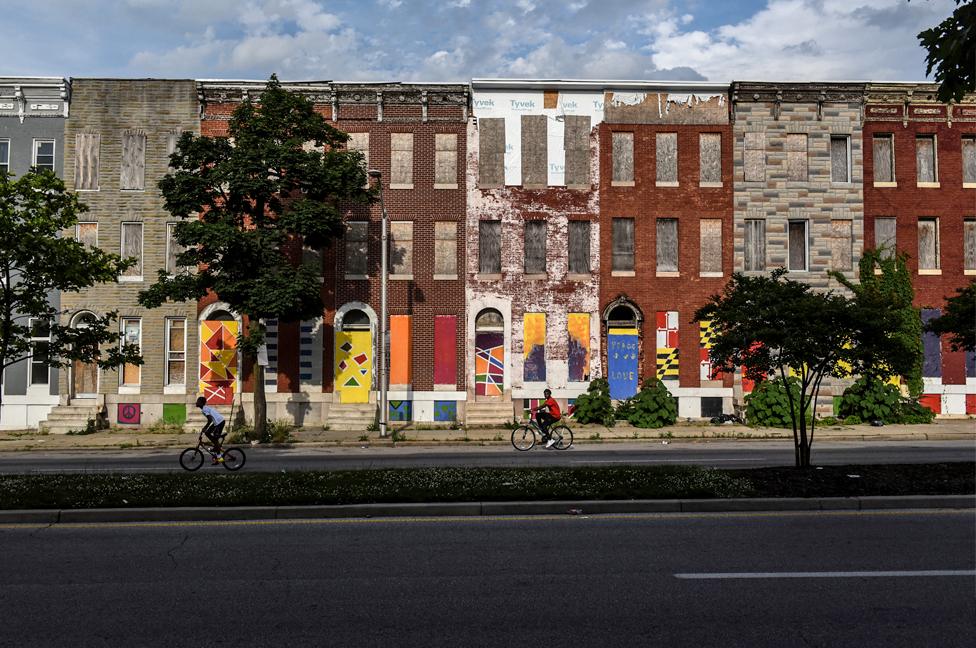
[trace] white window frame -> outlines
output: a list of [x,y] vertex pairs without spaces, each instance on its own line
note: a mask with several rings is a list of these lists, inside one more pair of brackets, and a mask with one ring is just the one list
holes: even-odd
[[[139,372],[139,383],[124,383],[125,376],[124,363],[119,370],[119,393],[139,393],[142,384],[143,370],[144,365],[136,365]],[[133,321],[138,322],[139,338],[138,347],[142,352],[143,325],[143,321],[141,317],[120,317],[121,330],[121,339],[119,340],[120,350],[126,342],[126,324]]]
[[51,366],[46,364],[45,368],[47,374],[46,379],[43,383],[36,383],[33,381],[34,375],[34,347],[37,342],[46,342],[50,343],[51,339],[50,327],[46,337],[35,336],[33,332],[35,322],[42,318],[28,318],[28,329],[30,332],[30,345],[31,351],[28,357],[28,366],[27,387],[28,391],[42,391],[46,393],[50,390]]
[[963,155],[965,141],[973,141],[976,146],[976,135],[970,134],[966,134],[961,137],[960,146],[960,152],[962,157],[963,167],[963,188],[976,188],[976,182],[966,182],[964,173],[965,163],[965,158]]
[[[844,139],[846,146],[847,168],[847,175],[845,180],[833,180],[833,163],[831,155],[830,183],[837,185],[849,184],[853,182],[852,155],[852,149],[851,136],[847,134],[830,134],[831,148],[833,140],[838,139]],[[809,140],[808,142],[808,152],[809,150]],[[809,167],[808,169],[808,179],[809,177]],[[809,261],[807,265],[809,266]]]
[[77,221],[75,227],[74,233],[76,241],[80,242],[80,226],[83,224],[95,224],[95,240],[94,247],[98,247],[98,221]]
[[7,143],[6,156],[6,160],[0,159],[0,166],[7,168],[5,169],[9,174],[10,170],[10,154],[11,142],[9,138],[0,138],[0,143]]
[[[164,393],[186,393],[187,373],[187,359],[188,325],[187,318],[175,317],[168,317],[165,319],[164,336]],[[170,348],[170,334],[172,326],[176,322],[181,322],[184,330],[182,351],[178,351]],[[170,362],[175,360],[171,354],[182,354],[182,359],[184,366],[182,383],[173,383],[170,371]]]
[[50,142],[52,145],[52,156],[51,171],[56,173],[56,162],[57,158],[56,141],[55,139],[45,138],[33,138],[32,162],[32,166],[36,168],[37,164],[38,145],[42,143],[46,143]]
[[[941,244],[940,221],[940,217],[923,216],[918,218],[916,226],[916,257],[919,261],[918,266],[918,275],[942,275],[941,264]],[[929,221],[934,222],[935,246],[934,254],[935,264],[935,268],[921,268],[920,262],[921,258],[921,251],[919,247],[919,240],[918,232],[923,221],[927,222]]]
[[[916,186],[922,188],[940,188],[939,164],[938,153],[938,135],[935,133],[915,133],[916,147],[915,155],[916,161]],[[918,158],[917,147],[919,139],[929,139],[930,137],[932,141],[932,147],[933,181],[920,181],[918,178]]]
[[891,180],[886,182],[881,182],[873,181],[873,186],[882,188],[897,187],[896,163],[895,146],[895,136],[893,132],[880,132],[872,134],[872,158],[874,165],[877,165],[877,161],[874,157],[873,143],[875,138],[883,138],[888,139],[890,143],[891,159]]
[[126,225],[131,225],[138,224],[141,228],[142,234],[140,240],[140,274],[131,276],[119,275],[119,282],[140,282],[144,281],[145,269],[145,257],[144,253],[145,241],[145,223],[142,221],[123,221],[120,225],[119,235],[120,253],[121,258],[126,258],[124,250],[124,229]]
[[172,221],[166,222],[166,243],[164,263],[164,268],[169,276],[173,278],[182,266],[177,265],[171,269],[167,267],[169,262],[171,248],[174,244],[173,235],[173,231],[178,222]]
[[[809,272],[810,264],[810,220],[801,218],[799,219],[791,219],[788,221],[787,236],[787,252],[786,259],[789,272]],[[792,247],[790,237],[790,226],[794,223],[803,223],[804,227],[804,243],[805,247],[804,258],[804,268],[795,268],[791,267],[790,250]]]

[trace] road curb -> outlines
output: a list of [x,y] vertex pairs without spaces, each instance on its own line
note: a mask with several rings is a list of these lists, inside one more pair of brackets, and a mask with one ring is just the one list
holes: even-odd
[[874,511],[908,509],[976,509],[976,495],[917,495],[893,497],[871,496],[845,498],[773,498],[551,501],[427,503],[405,503],[264,507],[193,507],[39,510],[14,510],[0,511],[0,524],[44,525],[102,523],[244,521],[255,520],[299,520],[398,517],[457,517],[655,513],[832,511]]

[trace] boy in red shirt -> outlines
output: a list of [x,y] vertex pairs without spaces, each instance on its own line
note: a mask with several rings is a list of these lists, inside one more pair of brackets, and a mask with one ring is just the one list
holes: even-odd
[[[545,401],[537,407],[530,410],[537,413],[536,419],[546,441],[546,447],[548,448],[555,444],[555,440],[550,438],[548,430],[550,426],[561,419],[561,410],[556,400],[552,398],[551,392],[548,388],[544,390]],[[542,412],[543,408],[548,411]]]

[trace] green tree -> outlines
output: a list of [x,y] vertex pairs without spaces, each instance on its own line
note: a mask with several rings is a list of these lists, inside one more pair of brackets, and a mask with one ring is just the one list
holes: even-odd
[[349,136],[328,124],[304,96],[284,90],[272,75],[257,103],[247,99],[235,110],[229,123],[228,137],[206,137],[184,132],[171,159],[173,171],[158,182],[168,212],[181,219],[174,229],[175,240],[185,248],[176,261],[186,269],[172,277],[161,271],[155,284],[139,295],[142,305],[155,308],[168,301],[197,300],[213,292],[245,320],[237,343],[245,359],[254,363],[255,434],[262,438],[267,422],[263,367],[254,362],[265,335],[265,320],[273,318],[288,322],[322,316],[321,265],[300,259],[289,251],[305,247],[317,250],[327,245],[341,230],[343,206],[372,202],[361,154],[343,148]]
[[971,0],[956,0],[957,7],[950,16],[937,26],[920,32],[917,36],[921,44],[928,52],[926,59],[927,64],[926,75],[930,74],[935,70],[934,80],[941,84],[938,95],[940,101],[947,102],[951,100],[960,101],[966,92],[976,92],[976,4]]
[[[33,170],[17,179],[0,171],[0,401],[3,394],[2,381],[3,369],[32,357],[35,361],[42,359],[49,366],[66,366],[73,361],[96,362],[102,368],[116,368],[124,363],[142,364],[137,346],[119,345],[121,337],[114,312],[93,318],[87,327],[72,328],[61,324],[61,311],[51,303],[49,295],[80,290],[102,283],[116,282],[123,271],[135,262],[95,248],[90,249],[70,236],[62,236],[63,232],[73,230],[79,215],[87,210],[74,193],[66,192],[63,182],[51,172]],[[34,333],[49,336],[51,340],[42,347],[32,344],[31,338]]]
[[945,307],[941,316],[930,321],[925,330],[941,335],[949,335],[950,348],[955,351],[963,350],[972,352],[976,350],[976,279],[967,286],[957,289],[957,294],[946,299]]

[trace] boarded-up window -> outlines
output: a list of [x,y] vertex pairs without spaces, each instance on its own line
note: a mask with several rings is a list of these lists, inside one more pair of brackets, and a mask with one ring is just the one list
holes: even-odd
[[[354,133],[349,133],[349,139],[346,144],[347,150],[361,153],[363,157],[362,164],[364,171],[369,169],[369,133],[363,132],[358,132]],[[367,177],[366,183],[368,187],[369,181]]]
[[435,188],[457,188],[457,163],[458,159],[457,140],[457,135],[453,133],[437,133],[435,137]]
[[75,142],[75,190],[98,190],[99,186],[98,178],[99,164],[100,135],[91,133],[81,133],[76,135]]
[[634,137],[633,133],[625,132],[612,132],[612,182],[617,183],[633,183],[634,179]]
[[656,219],[656,255],[658,272],[678,272],[678,238],[677,234],[678,226],[677,219]]
[[186,249],[178,243],[175,237],[175,233],[176,223],[167,223],[166,258],[166,271],[170,274],[174,274],[181,269],[177,261],[177,257]]
[[831,182],[850,182],[850,166],[849,143],[849,137],[845,136],[831,136],[830,143],[831,167]]
[[479,225],[479,272],[485,274],[501,274],[501,220],[480,220]]
[[634,271],[634,218],[613,218],[612,223],[612,271]]
[[976,270],[976,219],[964,219],[964,270]]
[[547,156],[547,117],[543,115],[522,115],[521,120],[521,150],[522,182],[523,186],[543,186],[547,184],[548,165]]
[[411,384],[411,354],[412,348],[411,315],[390,315],[390,365],[389,384],[404,386]]
[[808,269],[807,264],[807,257],[808,243],[807,236],[808,222],[805,220],[791,220],[788,224],[788,269],[792,271],[805,271]]
[[434,275],[444,277],[456,277],[457,273],[457,222],[435,222],[434,271]]
[[700,183],[705,184],[720,184],[722,180],[721,153],[721,133],[701,133],[699,137],[700,141]]
[[485,118],[479,120],[479,185],[489,187],[503,186],[504,182],[505,125],[504,118]]
[[763,132],[748,132],[744,134],[744,181],[765,181],[765,137]]
[[98,244],[98,226],[97,222],[79,222],[76,226],[76,240],[80,242],[88,248],[95,248]]
[[436,315],[434,325],[434,385],[455,386],[457,371],[457,317],[453,315]]
[[931,270],[940,268],[939,249],[939,243],[938,218],[920,218],[918,222],[918,261],[920,270]]
[[547,231],[546,222],[542,220],[530,220],[525,222],[524,229],[524,274],[542,274],[546,272],[546,239]]
[[412,276],[413,268],[412,258],[413,250],[413,221],[394,221],[390,223],[389,255],[391,274]]
[[808,135],[800,133],[791,133],[787,135],[787,163],[788,181],[805,182],[808,180]]
[[[121,344],[135,346],[138,350],[141,346],[141,319],[123,319],[123,327]],[[122,385],[131,386],[139,385],[141,381],[141,376],[140,365],[132,364],[123,364],[122,377]]]
[[894,167],[893,134],[878,134],[873,136],[873,150],[874,182],[878,183],[883,182],[895,182]]
[[143,223],[138,223],[130,222],[121,224],[121,256],[125,258],[133,258],[137,261],[122,273],[122,276],[126,278],[141,278],[143,275],[142,253],[143,249]]
[[144,190],[145,169],[146,135],[140,131],[131,131],[127,130],[122,133],[122,151],[120,185],[121,190]]
[[749,219],[745,221],[744,240],[744,271],[761,271],[766,269],[766,242],[765,221],[761,219]]
[[179,130],[174,130],[166,133],[166,144],[167,166],[169,170],[173,169],[170,159],[172,155],[176,152],[178,141],[181,136],[183,131]]
[[833,270],[844,271],[852,270],[852,220],[831,220],[831,267]]
[[568,258],[569,274],[588,274],[590,270],[590,220],[573,220],[568,223]]
[[390,183],[392,188],[412,188],[413,178],[413,152],[414,138],[412,133],[391,133],[391,178]]
[[896,249],[896,218],[892,217],[875,217],[875,246],[880,252],[882,258],[889,258],[893,257]]
[[963,180],[967,184],[976,184],[976,137],[964,137],[962,141]]
[[721,273],[723,256],[722,249],[722,219],[700,219],[700,273]]
[[589,143],[591,124],[591,118],[587,115],[566,115],[564,122],[565,176],[566,185],[572,187],[581,187],[588,186],[590,181],[589,169],[590,165],[589,156]]
[[168,319],[166,321],[166,366],[165,385],[185,385],[186,341],[186,319]]
[[938,181],[936,152],[935,139],[934,135],[916,137],[917,182],[922,183],[933,183]]
[[678,182],[677,170],[678,166],[677,133],[656,133],[656,182],[661,183],[671,184]]
[[366,276],[368,271],[368,221],[353,221],[346,224],[345,247],[345,275],[350,276]]

